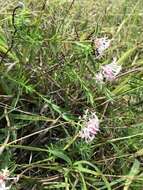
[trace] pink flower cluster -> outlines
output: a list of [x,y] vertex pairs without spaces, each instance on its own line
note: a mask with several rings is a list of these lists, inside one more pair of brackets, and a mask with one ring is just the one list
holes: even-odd
[[116,77],[120,72],[122,68],[120,64],[119,66],[116,61],[116,58],[114,58],[112,62],[112,63],[102,66],[101,67],[100,73],[99,71],[96,75],[96,82],[99,83],[103,83],[103,80],[106,79],[106,81],[111,81],[115,79]]
[[10,185],[9,187],[6,187],[6,181],[10,174],[8,169],[6,168],[7,169],[2,169],[0,172],[0,190],[9,190],[10,189]]
[[101,38],[96,38],[94,42],[96,47],[97,58],[103,57],[101,56],[103,55],[105,50],[108,49],[111,43],[111,39],[108,39],[108,37],[103,37]]
[[87,143],[92,141],[95,137],[95,136],[99,130],[99,120],[96,114],[97,113],[89,113],[88,109],[87,111],[86,109],[85,115],[83,117],[83,123],[84,127],[81,130],[79,134],[79,135],[83,140],[84,138]]
[[[80,137],[86,141],[87,143],[92,141],[95,137],[99,130],[99,120],[95,112],[89,112],[87,109],[82,119],[84,127],[80,130],[79,134],[79,138]],[[116,79],[116,77],[120,72],[122,68],[121,65],[118,64],[116,58],[113,58],[113,61],[109,64],[104,65],[100,67],[100,71],[96,74],[96,82],[103,85],[104,81],[112,81]],[[111,40],[106,37],[102,37],[104,38],[96,38],[95,43],[96,49],[96,53],[98,53],[97,58],[100,58],[103,54],[106,49],[109,48],[111,41]]]
[[9,177],[10,175],[10,173],[8,169],[6,167],[4,170],[3,168],[0,172],[0,190],[7,190],[11,189],[11,184],[10,186],[6,186],[7,181],[10,180],[14,180],[14,182],[17,182],[19,179],[18,175],[17,177]]

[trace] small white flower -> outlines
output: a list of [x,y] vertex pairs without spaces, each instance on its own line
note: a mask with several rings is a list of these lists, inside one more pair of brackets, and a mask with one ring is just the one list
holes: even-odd
[[79,134],[80,137],[84,139],[85,139],[85,140],[87,143],[92,141],[95,137],[95,136],[99,130],[99,120],[96,114],[97,113],[90,113],[87,111],[86,111],[83,117],[84,120],[83,125],[84,123],[84,128],[82,128]]
[[9,190],[10,188],[10,186],[6,187],[6,181],[8,178],[10,174],[9,170],[6,168],[4,170],[3,168],[0,172],[0,190]]
[[8,177],[9,177],[10,173],[8,169],[6,167],[4,170],[3,168],[0,172],[0,177],[3,177],[5,181]]
[[102,84],[103,82],[104,77],[102,73],[100,72],[96,74],[96,82]]
[[6,187],[5,181],[1,181],[3,182],[0,182],[0,190],[8,190],[12,187],[10,186],[8,186]]
[[108,64],[104,66],[102,66],[102,73],[104,77],[107,81],[111,81],[115,79],[116,77],[120,72],[122,68],[120,64],[119,66],[116,61],[116,58],[114,58],[111,64]]
[[99,58],[103,55],[105,50],[108,49],[111,43],[111,39],[106,38],[108,37],[103,37],[101,38],[96,38],[95,41],[96,51],[98,55],[97,54],[97,58]]

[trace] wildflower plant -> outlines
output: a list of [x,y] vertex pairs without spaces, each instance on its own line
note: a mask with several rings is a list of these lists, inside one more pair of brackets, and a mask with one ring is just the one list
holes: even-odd
[[95,137],[99,130],[99,120],[95,112],[89,112],[89,110],[86,110],[85,113],[82,118],[82,123],[83,127],[79,133],[79,137],[80,137],[85,140],[86,143],[88,143],[92,141]]
[[[1,23],[0,36],[0,106],[0,144],[1,148],[0,161],[1,168],[8,166],[13,169],[14,173],[20,175],[21,179],[16,183],[17,177],[12,175],[7,169],[0,169],[0,190],[15,189],[35,190],[48,189],[71,189],[76,190],[81,189],[106,189],[141,190],[143,186],[142,146],[143,114],[143,86],[142,69],[143,65],[142,48],[142,13],[143,1],[126,0],[118,2],[106,0],[95,1],[57,0],[50,1],[42,0],[27,1],[6,0],[0,2],[0,19]],[[100,132],[102,119],[102,133]]]

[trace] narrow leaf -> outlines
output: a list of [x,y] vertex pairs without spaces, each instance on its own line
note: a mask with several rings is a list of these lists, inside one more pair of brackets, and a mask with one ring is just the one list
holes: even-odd
[[125,181],[125,185],[123,190],[128,190],[129,188],[129,187],[134,179],[134,177],[138,174],[140,165],[140,163],[136,158],[131,169],[128,176],[129,178]]

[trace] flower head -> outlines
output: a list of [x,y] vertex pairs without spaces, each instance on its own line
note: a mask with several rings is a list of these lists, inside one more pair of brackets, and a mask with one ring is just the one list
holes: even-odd
[[6,167],[4,170],[3,168],[0,172],[0,183],[1,181],[2,180],[7,180],[8,176],[9,178],[10,173],[8,169]]
[[108,64],[104,66],[102,66],[102,72],[104,77],[107,81],[111,81],[115,79],[115,78],[120,72],[122,68],[120,64],[119,66],[116,61],[116,58],[114,58],[111,64]]
[[104,83],[104,79],[107,81],[113,81],[120,72],[122,68],[120,64],[119,66],[116,61],[116,57],[115,59],[114,57],[112,63],[102,66],[101,67],[100,71],[96,74],[96,82],[100,84]]
[[0,172],[0,190],[6,190],[10,189],[10,186],[6,187],[6,181],[8,178],[10,174],[9,170],[6,168],[4,170],[3,168]]
[[102,73],[103,72],[98,72],[96,75],[96,82],[102,84],[104,79],[104,77]]
[[[4,170],[3,168],[0,172],[0,190],[7,190],[11,189],[11,185],[9,181],[13,180],[14,183],[18,182],[19,178],[18,174],[16,177],[10,177],[10,173],[8,169],[6,167]],[[7,186],[7,182],[9,185],[10,186]]]
[[84,139],[85,139],[85,140],[87,143],[92,141],[95,137],[95,136],[99,130],[99,120],[96,114],[97,113],[89,113],[88,109],[85,113],[85,115],[83,117],[84,123],[83,121],[84,127],[85,128],[82,128],[79,134],[80,137]]
[[1,184],[0,182],[0,190],[8,190],[12,187],[11,186],[7,186],[6,188],[6,184],[4,180]]
[[101,38],[96,38],[95,40],[95,44],[96,48],[97,58],[101,57],[106,49],[108,49],[111,43],[111,39],[106,38],[108,37],[103,37]]

